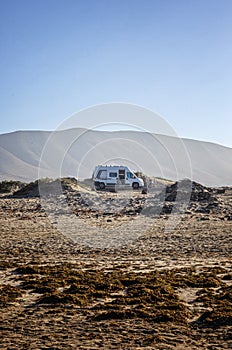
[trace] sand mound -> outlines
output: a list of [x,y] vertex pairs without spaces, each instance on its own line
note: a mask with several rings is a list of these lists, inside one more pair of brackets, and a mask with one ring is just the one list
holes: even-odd
[[4,181],[0,182],[0,193],[12,193],[21,189],[25,186],[25,183],[18,181]]
[[54,196],[59,195],[63,192],[70,192],[77,191],[81,190],[81,187],[77,184],[77,180],[74,178],[63,178],[59,179],[55,179],[57,180],[49,179],[45,179],[37,180],[28,184],[24,186],[20,189],[14,192],[13,196],[16,197],[23,198],[36,197],[40,197],[40,194],[42,190],[43,197],[45,195],[49,195]]

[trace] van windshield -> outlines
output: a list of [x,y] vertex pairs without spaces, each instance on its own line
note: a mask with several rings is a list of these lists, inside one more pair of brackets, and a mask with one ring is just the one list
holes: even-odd
[[98,175],[97,173],[97,178],[100,179],[106,179],[107,178],[107,174],[106,170],[99,170]]
[[134,174],[130,172],[127,172],[127,178],[131,178],[132,179],[136,178]]

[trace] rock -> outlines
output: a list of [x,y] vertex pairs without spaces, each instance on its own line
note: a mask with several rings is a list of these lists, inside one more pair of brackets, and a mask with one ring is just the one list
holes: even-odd
[[162,209],[161,214],[171,214],[173,207],[173,205],[165,203]]
[[201,219],[200,220],[204,221],[209,220],[209,217],[207,216],[203,216],[199,218]]
[[160,195],[162,199],[163,195],[165,197],[165,201],[170,202],[174,202],[178,197],[178,201],[185,201],[189,199],[192,202],[210,201],[214,201],[215,203],[216,199],[212,195],[212,189],[206,187],[202,185],[187,179],[180,181],[166,187],[165,195],[163,192]]
[[227,191],[226,190],[225,188],[216,188],[216,190],[215,188],[213,192],[217,194],[223,194]]
[[198,213],[209,214],[210,213],[210,209],[206,207],[199,207],[194,211]]

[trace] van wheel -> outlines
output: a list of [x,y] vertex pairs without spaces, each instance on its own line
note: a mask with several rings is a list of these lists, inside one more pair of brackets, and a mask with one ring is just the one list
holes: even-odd
[[139,183],[135,182],[132,184],[133,189],[138,189],[139,187]]
[[99,183],[99,187],[101,190],[105,189],[105,184],[101,182]]
[[99,182],[95,181],[94,184],[95,189],[98,190],[99,190]]

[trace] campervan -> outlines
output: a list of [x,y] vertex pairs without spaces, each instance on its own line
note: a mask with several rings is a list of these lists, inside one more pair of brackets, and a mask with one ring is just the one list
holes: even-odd
[[135,175],[127,166],[107,165],[97,165],[93,173],[93,179],[94,185],[97,190],[102,190],[106,188],[124,189],[128,188],[137,189],[144,187],[144,181],[140,178]]

